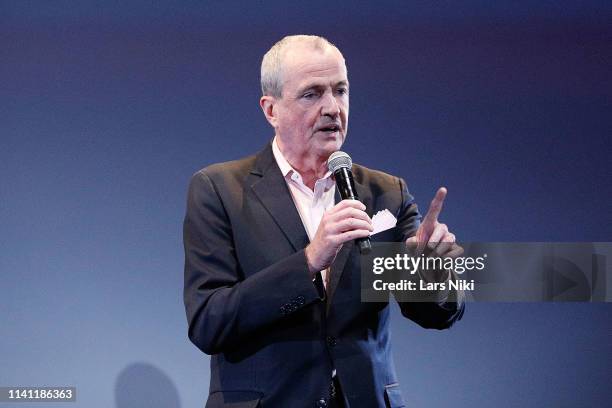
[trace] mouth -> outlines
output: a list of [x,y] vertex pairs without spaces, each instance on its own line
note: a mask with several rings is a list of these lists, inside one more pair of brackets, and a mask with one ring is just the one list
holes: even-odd
[[328,124],[330,125],[325,125],[318,128],[317,131],[329,134],[332,134],[336,132],[339,132],[341,129],[340,125],[336,124]]

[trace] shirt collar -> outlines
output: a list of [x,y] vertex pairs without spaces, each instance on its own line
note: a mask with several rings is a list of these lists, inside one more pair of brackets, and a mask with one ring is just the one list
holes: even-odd
[[272,143],[272,148],[274,157],[284,177],[285,177],[292,172],[296,172],[288,162],[283,155],[278,146],[276,136],[275,136]]

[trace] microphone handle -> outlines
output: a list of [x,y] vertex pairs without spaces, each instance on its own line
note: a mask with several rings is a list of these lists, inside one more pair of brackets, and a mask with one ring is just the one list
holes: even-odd
[[361,254],[366,255],[370,253],[372,248],[371,246],[371,242],[368,236],[363,238],[359,238],[356,240]]
[[[358,195],[355,188],[353,180],[352,173],[349,169],[345,167],[341,167],[334,173],[335,179],[341,179],[346,180],[346,182],[336,183],[337,185],[342,199],[348,199],[359,200]],[[369,237],[357,238],[356,240],[361,254],[368,254],[371,250],[371,243]]]

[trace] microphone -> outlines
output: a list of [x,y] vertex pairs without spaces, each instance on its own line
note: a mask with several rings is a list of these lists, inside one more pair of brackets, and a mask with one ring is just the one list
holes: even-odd
[[[347,153],[341,151],[333,152],[328,159],[328,169],[331,171],[335,178],[336,184],[342,199],[348,199],[359,200],[357,192],[355,188],[352,172],[352,160]],[[356,239],[361,254],[368,254],[371,250],[371,243],[369,237],[365,237]]]

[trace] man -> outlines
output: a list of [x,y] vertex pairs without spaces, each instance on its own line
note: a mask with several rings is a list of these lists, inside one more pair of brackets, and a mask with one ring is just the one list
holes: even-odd
[[[261,70],[262,93],[260,107],[276,133],[273,140],[258,154],[236,161],[212,165],[196,173],[191,180],[184,226],[185,262],[185,302],[191,341],[211,357],[211,381],[207,407],[404,407],[393,364],[389,336],[389,307],[388,303],[361,303],[359,253],[354,239],[368,236],[372,230],[371,215],[386,208],[398,218],[397,227],[373,236],[372,240],[424,243],[438,256],[458,256],[462,250],[444,224],[436,221],[447,190],[440,188],[423,223],[403,180],[356,164],[352,168],[360,201],[340,200],[326,162],[330,154],[340,149],[347,134],[349,107],[349,85],[344,58],[337,48],[319,36],[290,36],[276,43],[263,58]],[[446,291],[433,303],[400,303],[402,314],[426,328],[449,328],[464,312],[456,293]]]

